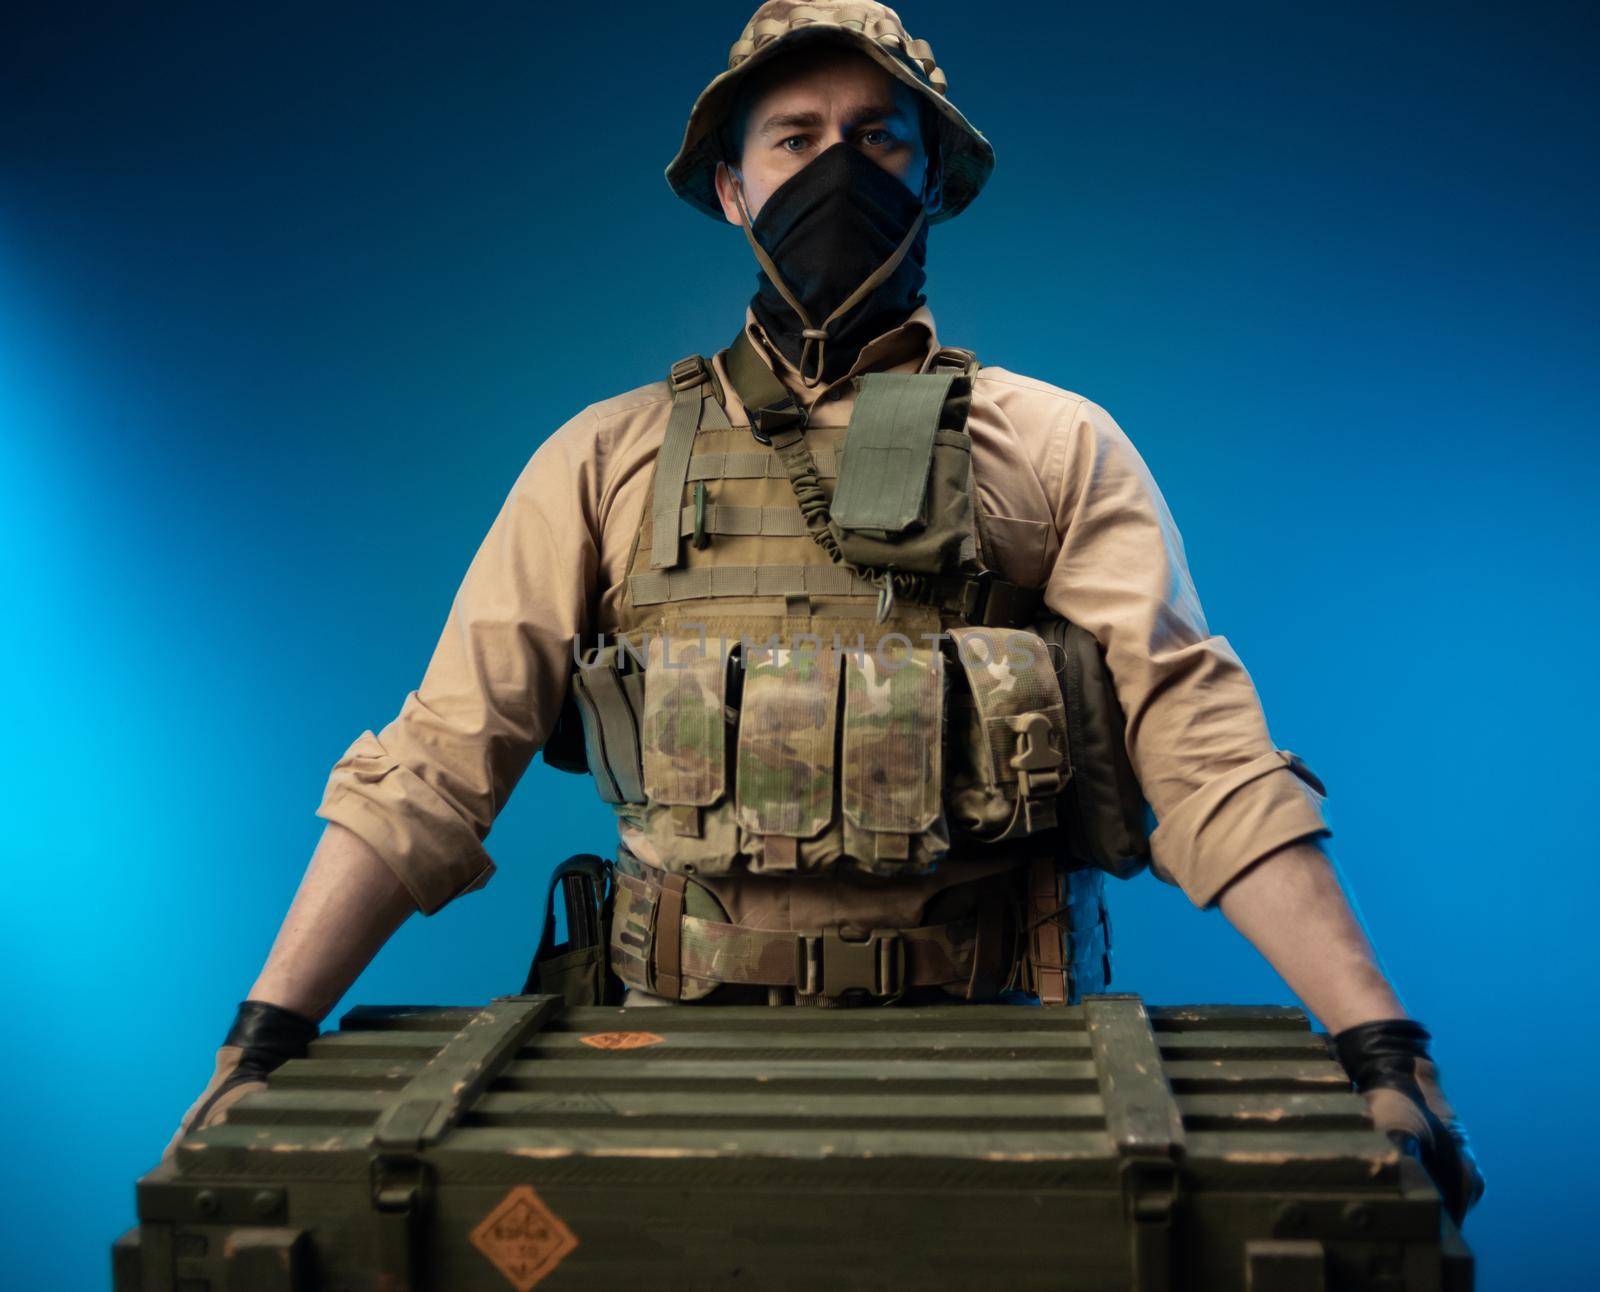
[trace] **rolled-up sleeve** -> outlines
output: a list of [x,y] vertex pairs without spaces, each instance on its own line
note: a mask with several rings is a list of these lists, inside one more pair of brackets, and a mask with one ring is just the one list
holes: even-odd
[[523,470],[467,570],[420,686],[406,697],[398,715],[380,732],[364,731],[332,768],[317,815],[355,831],[395,871],[425,915],[487,881],[495,867],[483,845],[493,822],[556,721],[570,669],[572,641],[587,629],[598,562],[596,510],[600,464],[599,421],[586,409],[544,442]]
[[1092,632],[1104,648],[1125,718],[1128,753],[1159,824],[1150,841],[1155,873],[1176,882],[1196,905],[1208,905],[1236,875],[1284,844],[1327,832],[1321,784],[1294,754],[1275,748],[1252,679],[1225,638],[1211,634],[1187,566],[1181,535],[1144,461],[1109,413],[1091,402],[1074,400],[1063,406],[1052,442],[1060,463],[1056,523],[1062,540],[1044,592],[1048,607]]

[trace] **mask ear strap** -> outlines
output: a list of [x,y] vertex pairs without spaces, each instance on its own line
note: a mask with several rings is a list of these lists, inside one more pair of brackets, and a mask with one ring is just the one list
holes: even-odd
[[775,265],[753,234],[752,223],[739,174],[730,167],[743,232],[760,266],[781,296],[794,311],[802,324],[803,343],[799,367],[801,379],[807,385],[818,384],[824,365],[828,328],[876,290],[898,267],[911,248],[927,217],[926,206],[922,208],[894,252],[875,270],[818,326],[814,325],[808,313],[783,281]]
[[[819,377],[822,367],[822,350],[827,338],[827,328],[869,296],[895,271],[909,251],[927,218],[926,208],[922,208],[894,252],[835,309],[822,324],[816,344],[817,370]],[[802,350],[801,373],[805,378],[807,351]],[[811,345],[812,331],[802,333]]]
[[[774,263],[755,237],[752,230],[752,224],[742,184],[742,177],[730,167],[730,172],[733,176],[736,199],[741,219],[741,228],[758,263],[780,295],[800,319],[804,330],[801,334],[809,340],[814,332],[818,332],[805,308],[785,284]],[[826,334],[822,331],[820,339],[825,339]]]

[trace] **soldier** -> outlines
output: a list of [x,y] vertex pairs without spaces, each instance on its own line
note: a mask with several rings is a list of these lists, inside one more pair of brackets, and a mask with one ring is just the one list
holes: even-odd
[[[770,0],[759,8],[693,111],[667,180],[684,201],[741,229],[762,271],[742,329],[724,353],[675,363],[668,378],[590,406],[549,437],[526,466],[465,576],[422,684],[382,733],[363,732],[333,769],[319,813],[329,822],[282,929],[182,1130],[213,1123],[278,1064],[304,1051],[322,1018],[401,921],[481,886],[495,869],[481,842],[534,753],[552,737],[570,684],[584,720],[587,761],[620,823],[609,963],[634,1005],[684,999],[829,1005],[927,999],[1062,999],[1105,985],[1101,876],[1143,851],[1115,774],[1123,753],[1159,823],[1147,841],[1150,865],[1202,907],[1217,904],[1324,1024],[1379,1125],[1420,1155],[1459,1220],[1483,1185],[1428,1055],[1428,1038],[1391,989],[1323,848],[1322,786],[1301,760],[1272,744],[1252,682],[1230,646],[1207,628],[1172,517],[1144,463],[1109,413],[1086,399],[942,345],[922,292],[929,225],[957,216],[979,193],[994,164],[991,146],[952,103],[931,49],[871,0]],[[1092,729],[1111,712],[1119,725],[1108,740]],[[1093,682],[1103,654],[1105,693],[1097,709]]]

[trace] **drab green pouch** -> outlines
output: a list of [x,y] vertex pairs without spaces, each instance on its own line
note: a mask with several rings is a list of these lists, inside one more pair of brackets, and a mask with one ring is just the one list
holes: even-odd
[[1063,825],[1070,854],[1077,860],[1126,879],[1149,864],[1149,809],[1126,749],[1126,722],[1103,651],[1093,633],[1059,616],[1048,616],[1032,628],[1049,650],[1065,705],[1073,773],[1063,789]]
[[830,506],[832,530],[846,561],[858,566],[926,574],[952,573],[973,561],[976,554],[970,484],[971,443],[964,430],[970,399],[970,379],[945,371],[925,374],[877,373],[859,377],[859,391],[840,457],[838,482]]
[[[610,971],[607,959],[614,899],[614,885],[611,863],[591,854],[580,854],[558,864],[552,876],[540,938],[523,990],[524,994],[550,994],[562,997],[568,1006],[602,1005],[621,1003],[622,983]],[[555,904],[558,894],[563,904],[567,936],[565,942],[556,942]]]
[[619,642],[587,651],[572,678],[569,691],[581,716],[585,768],[594,774],[599,795],[608,804],[644,803],[640,726],[644,703],[644,674],[630,650]]

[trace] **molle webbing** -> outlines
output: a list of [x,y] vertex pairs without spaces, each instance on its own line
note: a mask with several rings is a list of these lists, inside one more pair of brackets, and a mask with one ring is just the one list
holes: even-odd
[[[780,459],[765,449],[754,451],[707,452],[695,455],[689,465],[687,480],[691,482],[726,479],[784,478],[786,471]],[[825,479],[837,477],[837,456],[831,448],[812,451],[817,476]]]
[[801,537],[807,533],[804,518],[795,507],[761,507],[704,503],[697,501],[684,506],[680,514],[680,537],[691,537],[699,535]]
[[704,598],[802,595],[877,595],[878,587],[841,566],[808,565],[716,566],[635,574],[629,578],[629,593],[635,607]]
[[[811,595],[818,596],[879,595],[881,586],[841,565],[765,565],[761,566],[709,566],[692,569],[643,572],[630,576],[628,584],[632,604],[638,607],[709,598]],[[929,581],[938,585],[917,599],[978,626],[1022,626],[1036,617],[1041,601],[1040,592],[980,576]]]

